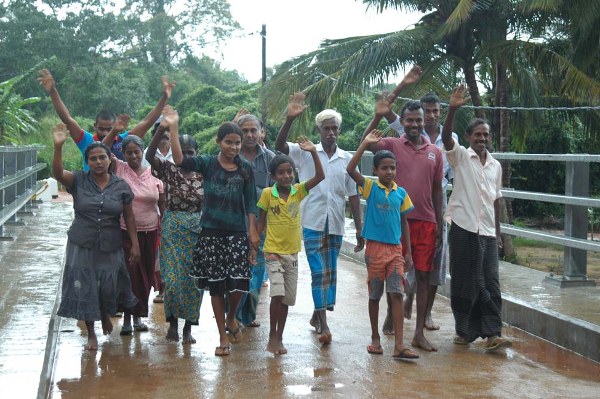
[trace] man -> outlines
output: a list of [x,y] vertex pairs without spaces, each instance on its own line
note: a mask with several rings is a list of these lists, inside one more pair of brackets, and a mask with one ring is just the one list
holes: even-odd
[[[424,125],[424,114],[420,104],[415,102],[407,102],[400,113],[400,122],[405,133],[400,138],[390,137],[382,139],[379,143],[373,144],[368,148],[374,152],[385,149],[393,152],[397,159],[396,183],[407,191],[416,209],[408,215],[412,255],[415,269],[417,292],[417,316],[415,333],[411,344],[426,351],[437,351],[436,347],[429,342],[424,335],[426,310],[428,306],[430,283],[430,275],[433,270],[435,248],[441,244],[442,222],[442,192],[443,162],[441,150],[421,135]],[[419,67],[415,65],[389,97],[377,102],[375,116],[366,131],[365,135],[378,125],[383,116],[391,116],[391,105],[399,93],[407,86],[418,81],[421,72]]]
[[[174,163],[172,154],[170,136],[168,130],[162,136],[160,141],[155,155],[158,159]],[[163,119],[163,114],[156,121],[152,129],[151,136],[154,136]],[[148,146],[144,151],[143,160],[142,162],[145,167],[151,167],[150,163],[146,159],[146,154],[148,150]],[[166,105],[165,110],[170,107]]]
[[[46,92],[49,93],[54,107],[60,119],[67,127],[72,138],[82,154],[83,167],[85,171],[90,170],[88,166],[83,160],[85,150],[90,143],[100,141],[111,131],[116,121],[116,115],[111,111],[107,110],[103,110],[97,113],[93,127],[95,132],[88,132],[82,129],[76,120],[71,116],[69,111],[63,102],[58,92],[54,79],[48,69],[39,70],[40,78],[37,79]],[[147,131],[159,117],[171,94],[175,84],[168,81],[167,76],[162,77],[163,92],[161,98],[157,104],[147,115],[144,119],[129,131],[124,132],[116,136],[111,147],[112,154],[123,160],[122,149],[122,141],[127,135],[132,134],[142,138]]]
[[[345,170],[352,156],[337,146],[337,138],[340,133],[342,118],[338,112],[327,108],[315,117],[316,129],[320,136],[320,141],[317,145],[317,151],[325,172],[325,179],[315,187],[301,204],[303,235],[304,243],[312,279],[312,293],[315,309],[310,323],[320,335],[319,340],[322,344],[329,344],[333,339],[326,319],[326,310],[333,310],[336,300],[337,260],[345,229],[345,196],[348,196],[356,230],[357,250],[361,250],[365,243],[361,236],[362,225],[356,185]],[[287,117],[277,137],[275,145],[277,150],[290,156],[299,172],[299,181],[306,181],[313,177],[315,173],[313,158],[296,144],[287,142],[289,130],[293,122],[306,109],[304,93],[297,93],[291,96],[287,108]]]
[[479,337],[486,339],[485,349],[491,351],[512,345],[511,341],[501,337],[502,324],[501,317],[501,296],[498,267],[498,248],[502,248],[499,215],[499,201],[501,197],[502,171],[500,164],[486,149],[491,137],[489,124],[483,119],[474,119],[466,128],[465,138],[469,145],[469,150],[461,146],[453,139],[451,133],[456,110],[469,100],[465,96],[466,87],[461,84],[453,92],[450,99],[447,119],[441,134],[448,160],[455,169],[456,173],[453,190],[445,216],[447,221],[451,224],[449,236],[452,275],[451,286],[451,305],[455,321],[456,336],[453,342],[458,345],[468,345]]
[[[442,221],[442,245],[436,248],[434,258],[434,267],[430,275],[430,286],[425,319],[425,328],[429,330],[439,330],[440,326],[433,321],[431,312],[436,295],[438,287],[444,285],[446,281],[447,236],[447,224]],[[428,94],[419,99],[424,112],[424,127],[421,134],[443,151],[443,146],[441,132],[443,127],[440,123],[441,110],[439,97],[434,94]],[[448,182],[453,178],[454,173],[452,168],[448,162],[444,153],[443,156],[442,204],[442,215],[445,211],[447,206],[447,201],[446,190]],[[386,114],[386,118],[394,118],[390,122],[389,127],[394,129],[400,135],[405,134],[399,117],[393,112]],[[407,289],[407,295],[404,312],[405,318],[410,319],[411,317],[414,294],[414,289]],[[387,319],[384,323],[384,333],[393,333],[393,325]],[[453,139],[458,143],[458,136],[452,132]]]
[[[256,116],[248,113],[236,117],[235,121],[243,132],[242,144],[240,152],[240,156],[248,161],[252,164],[257,195],[260,199],[263,189],[271,185],[271,179],[269,173],[269,165],[275,154],[271,151],[260,144],[261,140],[261,128],[262,124]],[[259,327],[260,323],[256,319],[256,310],[259,300],[260,293],[265,277],[266,272],[264,255],[262,249],[264,242],[264,234],[261,238],[261,244],[257,253],[256,264],[251,266],[251,276],[249,293],[242,296],[238,309],[236,317],[246,326],[251,327]]]

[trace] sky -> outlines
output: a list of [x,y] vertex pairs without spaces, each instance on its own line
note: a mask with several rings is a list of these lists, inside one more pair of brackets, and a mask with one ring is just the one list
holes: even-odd
[[232,15],[242,27],[242,31],[234,33],[230,39],[216,49],[205,53],[219,61],[224,69],[235,69],[249,81],[254,82],[261,79],[261,52],[262,45],[260,33],[262,24],[266,24],[267,35],[266,48],[267,67],[272,67],[288,59],[317,49],[322,40],[389,32],[405,29],[418,21],[421,15],[417,13],[407,14],[402,11],[390,9],[379,15],[374,9],[367,10],[367,6],[359,0],[229,0]]

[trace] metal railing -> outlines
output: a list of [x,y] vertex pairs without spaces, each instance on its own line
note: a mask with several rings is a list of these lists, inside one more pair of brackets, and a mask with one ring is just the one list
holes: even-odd
[[[501,224],[501,231],[505,234],[561,245],[564,249],[563,275],[551,275],[546,279],[562,287],[570,286],[595,285],[595,282],[587,277],[587,251],[600,252],[600,242],[591,241],[587,239],[589,220],[588,208],[600,208],[600,199],[589,198],[589,165],[593,162],[600,162],[600,155],[576,154],[528,154],[506,153],[492,153],[495,159],[503,161],[529,161],[562,162],[566,163],[565,184],[565,195],[560,195],[526,191],[509,188],[502,189],[502,195],[507,198],[527,200],[561,204],[565,206],[564,229],[564,234],[558,234],[506,224]],[[366,151],[361,161],[361,172],[372,171],[372,153]],[[451,190],[453,186],[449,184],[447,189]]]
[[10,146],[0,147],[0,239],[11,239],[10,236],[5,236],[4,231],[4,226],[8,224],[19,224],[18,213],[31,203],[31,199],[43,184],[37,182],[37,173],[45,167],[45,164],[37,163],[37,151],[43,148],[43,146],[35,145],[27,145],[23,146]]

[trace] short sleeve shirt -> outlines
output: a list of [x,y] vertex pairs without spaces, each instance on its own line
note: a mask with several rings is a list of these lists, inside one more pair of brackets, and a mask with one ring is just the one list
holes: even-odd
[[68,189],[73,198],[73,205],[75,217],[68,233],[69,240],[81,247],[98,249],[104,252],[110,252],[122,248],[122,235],[119,223],[119,219],[123,211],[124,206],[132,202],[134,195],[127,182],[111,173],[109,182],[104,189],[100,189],[88,172],[75,171],[73,183]]
[[204,193],[203,178],[201,174],[196,172],[191,172],[190,176],[184,175],[183,170],[167,160],[158,160],[158,168],[152,168],[152,174],[163,182],[166,200],[166,209],[174,211],[195,212],[201,212],[204,200]]
[[[347,166],[352,155],[338,147],[331,158],[325,152],[321,143],[316,145],[318,155],[324,170],[325,179],[311,190],[311,195],[301,204],[302,216],[302,227],[313,230],[336,235],[344,235],[345,227],[345,197],[357,194],[355,183],[346,171]],[[315,175],[314,162],[310,153],[302,150],[298,144],[288,142],[289,154],[298,170],[299,181],[307,181]],[[326,222],[328,226],[328,231],[325,230]]]
[[267,213],[267,222],[266,237],[263,249],[264,253],[289,254],[294,254],[300,252],[301,248],[301,218],[300,203],[308,194],[306,187],[305,182],[292,185],[287,201],[282,199],[279,195],[276,183],[275,186],[266,188],[262,191],[260,199],[258,203],[258,207]]
[[[135,196],[133,203],[133,211],[135,216],[136,226],[138,231],[151,231],[158,228],[159,216],[158,202],[160,193],[164,192],[162,182],[151,174],[151,170],[147,168],[139,175],[125,162],[117,160],[116,165],[115,174],[125,180],[129,185]],[[123,218],[121,221],[121,229],[127,229]]]
[[435,212],[432,199],[432,187],[435,182],[441,182],[443,177],[443,165],[442,154],[439,148],[430,143],[427,139],[423,140],[424,144],[418,148],[403,135],[399,138],[384,138],[378,144],[378,149],[390,150],[396,156],[396,176],[395,181],[397,185],[404,188],[410,196],[415,208],[407,217],[412,220],[419,220],[436,223]]
[[[85,172],[89,171],[89,167],[85,161],[85,150],[88,146],[94,142],[98,142],[102,141],[98,136],[89,132],[82,130],[81,136],[75,142],[82,155],[83,168]],[[111,147],[111,151],[119,160],[124,160],[122,149],[122,143],[123,139],[129,135],[129,130],[116,136]]]
[[242,167],[248,176],[246,180],[239,170],[229,171],[225,170],[218,161],[217,156],[202,155],[191,157],[185,157],[182,162],[181,168],[201,173],[204,178],[204,203],[201,221],[202,228],[218,230],[240,232],[247,231],[246,218],[248,214],[256,214],[256,192],[252,167],[248,161],[242,159]]
[[413,210],[414,207],[410,198],[406,191],[393,182],[393,187],[389,189],[376,180],[365,178],[363,184],[359,189],[359,192],[366,201],[365,219],[363,226],[362,235],[365,239],[392,244],[400,244],[401,236],[402,232],[401,227],[401,216]]

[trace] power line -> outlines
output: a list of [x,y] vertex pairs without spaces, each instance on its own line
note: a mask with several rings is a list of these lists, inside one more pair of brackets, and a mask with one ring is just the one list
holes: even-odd
[[[495,110],[502,110],[514,112],[521,111],[596,111],[600,110],[600,106],[588,106],[566,107],[514,107],[492,106],[484,106],[464,105],[460,107],[462,108],[488,110],[492,111]],[[346,86],[354,87],[361,90],[375,94],[381,94],[379,92],[352,84],[345,83]],[[339,82],[340,80],[320,72],[320,75],[335,82]],[[398,96],[397,99],[419,102],[421,100]],[[448,107],[449,103],[440,102],[440,105],[444,107]]]

